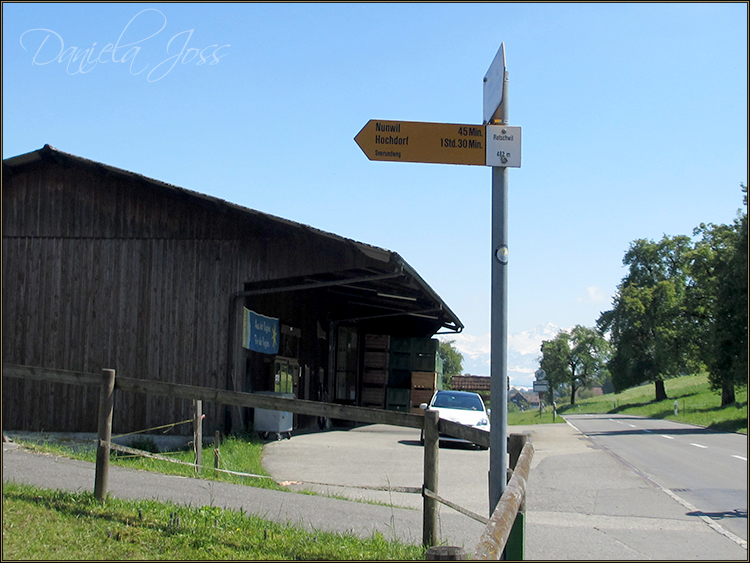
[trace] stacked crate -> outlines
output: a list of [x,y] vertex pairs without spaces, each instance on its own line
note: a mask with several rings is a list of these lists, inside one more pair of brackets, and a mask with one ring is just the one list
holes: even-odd
[[388,382],[390,337],[386,335],[369,335],[365,335],[364,364],[362,387],[362,406],[383,409],[386,405],[386,387]]
[[392,337],[387,335],[373,335],[367,334],[364,338],[363,372],[361,394],[361,405],[366,407],[381,408],[403,412],[422,413],[419,405],[430,401],[439,384],[442,373],[442,363],[438,354],[438,343],[437,339]]
[[403,412],[409,412],[410,408],[410,389],[391,388],[387,388],[387,410],[391,410]]
[[419,414],[423,412],[419,407],[421,403],[428,403],[437,389],[442,375],[442,362],[438,353],[439,343],[437,339],[421,338],[399,338],[395,337],[391,339],[389,388],[402,390],[405,403],[405,411]]
[[421,414],[424,412],[419,408],[421,403],[429,403],[433,395],[437,389],[438,372],[421,372],[415,371],[411,373],[411,412],[415,414]]

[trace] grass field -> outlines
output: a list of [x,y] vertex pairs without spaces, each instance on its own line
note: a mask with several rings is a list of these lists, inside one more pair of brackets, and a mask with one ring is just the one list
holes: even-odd
[[363,540],[352,535],[308,531],[298,527],[271,522],[252,515],[211,506],[189,507],[147,500],[131,501],[110,498],[104,503],[98,503],[92,493],[76,493],[41,489],[25,485],[3,483],[3,525],[2,560],[213,560],[234,559],[257,560],[424,560],[425,548],[387,540],[379,533]]
[[[100,560],[134,559],[153,560],[187,560],[238,559],[265,560],[424,560],[425,549],[384,538],[380,533],[364,540],[351,535],[311,532],[289,525],[282,525],[250,515],[214,507],[189,508],[173,504],[150,501],[126,501],[110,497],[105,504],[98,503],[91,493],[71,493],[3,483],[3,559]],[[228,437],[220,444],[220,468],[252,474],[260,477],[247,477],[213,471],[214,448],[206,447],[203,451],[204,469],[197,474],[193,467],[147,458],[111,454],[111,464],[190,477],[206,478],[280,490],[289,490],[267,476],[262,464],[263,444],[255,434]],[[95,451],[51,443],[35,444],[25,442],[24,447],[95,462]],[[135,435],[131,443],[132,447],[154,452],[153,440]],[[158,453],[186,462],[193,462],[193,450]]]
[[[705,427],[720,431],[738,432],[747,434],[748,423],[747,404],[747,387],[736,389],[736,403],[725,407],[720,406],[720,396],[716,391],[711,391],[705,373],[669,379],[664,382],[669,399],[655,402],[655,392],[653,383],[632,388],[616,394],[609,394],[576,401],[576,405],[559,404],[558,410],[561,414],[570,413],[622,413],[662,419],[667,419]],[[675,400],[677,404],[677,413],[675,416]]]

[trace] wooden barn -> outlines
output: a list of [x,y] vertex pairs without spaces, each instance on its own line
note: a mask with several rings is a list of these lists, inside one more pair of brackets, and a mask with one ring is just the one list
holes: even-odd
[[[3,362],[85,372],[113,368],[121,376],[248,392],[293,392],[297,398],[387,408],[388,386],[409,386],[409,381],[394,382],[395,370],[435,371],[420,353],[414,364],[389,365],[391,342],[408,351],[409,343],[430,342],[438,331],[458,332],[464,327],[456,316],[418,274],[398,254],[70,154],[48,146],[3,161],[2,336]],[[4,429],[96,432],[98,390],[62,384],[3,378],[2,419]],[[112,432],[133,432],[192,418],[190,401],[118,391]],[[238,431],[249,426],[253,413],[222,405],[204,404],[204,430]],[[298,425],[307,427],[315,422],[299,416]]]

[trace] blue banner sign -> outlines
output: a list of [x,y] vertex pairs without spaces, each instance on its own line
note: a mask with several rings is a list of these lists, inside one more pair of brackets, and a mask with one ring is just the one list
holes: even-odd
[[243,312],[243,344],[245,348],[254,351],[267,354],[278,354],[280,333],[279,328],[279,319],[265,316],[256,313],[245,308]]

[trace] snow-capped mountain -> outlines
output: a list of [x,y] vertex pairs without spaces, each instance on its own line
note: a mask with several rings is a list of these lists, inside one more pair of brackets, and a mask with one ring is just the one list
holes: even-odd
[[[562,328],[550,323],[540,325],[519,333],[508,335],[508,375],[511,385],[518,387],[531,387],[535,378],[534,373],[539,368],[540,347],[543,340],[552,340]],[[443,336],[445,340],[454,340],[453,346],[463,355],[463,370],[466,374],[490,376],[490,335],[478,336],[462,333],[453,335]]]

